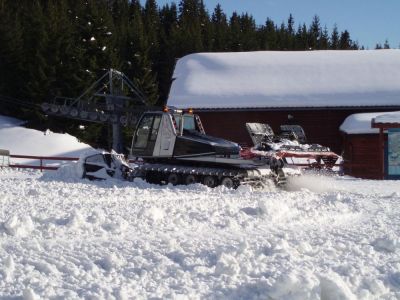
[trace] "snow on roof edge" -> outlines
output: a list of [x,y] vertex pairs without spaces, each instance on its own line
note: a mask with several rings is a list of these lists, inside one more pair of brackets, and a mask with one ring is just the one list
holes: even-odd
[[399,124],[400,122],[400,111],[396,111],[398,112],[391,112],[380,115],[375,118],[375,123],[394,124]]
[[349,135],[356,134],[379,134],[379,128],[372,128],[372,120],[375,119],[375,122],[381,118],[387,116],[391,116],[396,115],[400,119],[400,110],[395,112],[381,112],[361,113],[353,114],[347,117],[341,125],[339,130]]

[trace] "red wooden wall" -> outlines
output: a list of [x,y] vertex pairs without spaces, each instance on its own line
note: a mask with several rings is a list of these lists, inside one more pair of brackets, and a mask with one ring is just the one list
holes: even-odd
[[343,139],[344,143],[343,160],[344,158],[344,173],[351,176],[369,179],[382,179],[382,162],[380,157],[381,153],[379,146],[379,134],[350,135],[345,134]]

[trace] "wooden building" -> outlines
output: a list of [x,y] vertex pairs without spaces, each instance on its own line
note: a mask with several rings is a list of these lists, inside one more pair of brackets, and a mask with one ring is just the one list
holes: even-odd
[[[360,113],[348,116],[340,127],[340,130],[342,134],[343,148],[342,155],[344,164],[343,170],[346,175],[362,178],[371,179],[382,179],[382,174],[383,162],[381,159],[379,130],[371,127],[371,121],[382,113]],[[387,134],[382,137],[387,140]]]
[[[400,112],[380,113],[362,113],[349,116],[343,123],[340,128],[343,138],[343,149],[344,173],[356,177],[371,179],[400,179]],[[389,129],[396,129],[392,134]],[[391,121],[387,121],[390,115]]]
[[168,105],[180,108],[193,108],[201,117],[205,129],[208,134],[225,138],[243,144],[250,144],[251,140],[245,128],[245,122],[256,122],[269,123],[275,132],[283,124],[298,124],[304,127],[309,143],[317,143],[328,146],[334,151],[340,154],[343,150],[342,137],[339,127],[349,115],[364,112],[379,112],[400,110],[400,50],[367,50],[363,51],[312,51],[294,52],[290,51],[280,52],[272,51],[225,53],[202,53],[189,55],[178,60],[168,101]]

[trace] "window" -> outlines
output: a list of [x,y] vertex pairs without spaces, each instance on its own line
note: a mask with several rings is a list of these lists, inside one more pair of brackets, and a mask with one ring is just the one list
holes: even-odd
[[146,148],[152,123],[154,118],[154,115],[145,115],[141,120],[141,121],[136,131],[133,148]]
[[150,141],[155,141],[157,138],[157,136],[161,120],[161,115],[157,115],[153,117],[155,118],[154,119],[152,129],[151,135],[150,137]]
[[[193,115],[184,114],[183,117],[183,121],[184,121],[183,125],[183,129],[186,130],[196,130],[196,123]],[[178,114],[174,114],[173,116],[175,120],[178,127],[177,129],[178,131],[180,127],[180,123],[182,119],[182,115]]]
[[145,115],[142,119],[137,129],[134,140],[133,147],[136,148],[146,148],[148,144],[148,141],[154,141],[156,140],[161,121],[161,115]]
[[91,164],[100,165],[104,165],[104,158],[102,154],[97,154],[87,157],[85,162]]
[[196,130],[196,127],[194,117],[193,115],[185,115],[183,116],[184,122],[184,129],[191,130]]

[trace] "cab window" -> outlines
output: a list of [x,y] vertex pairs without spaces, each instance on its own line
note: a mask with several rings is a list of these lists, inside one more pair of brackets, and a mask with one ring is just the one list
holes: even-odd
[[148,141],[155,141],[157,137],[158,130],[160,125],[161,116],[159,115],[145,115],[141,120],[136,131],[135,137],[134,138],[133,147],[136,148],[146,148],[148,143]]
[[161,121],[161,117],[160,115],[156,115],[155,117],[154,115],[154,120],[153,122],[151,134],[150,139],[150,141],[155,141],[157,138],[157,136],[159,129]]
[[194,120],[194,115],[190,115],[184,114],[183,116],[179,114],[176,114],[173,116],[176,122],[178,128],[175,129],[178,129],[181,121],[183,117],[184,124],[183,122],[183,129],[192,131],[193,130],[197,130],[196,125],[195,118]]
[[185,115],[183,116],[184,122],[184,129],[189,130],[196,130],[196,127],[194,117],[193,115]]

